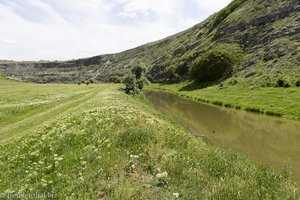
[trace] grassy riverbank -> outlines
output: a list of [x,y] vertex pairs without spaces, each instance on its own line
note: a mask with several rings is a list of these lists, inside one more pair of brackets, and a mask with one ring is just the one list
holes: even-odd
[[[288,171],[276,172],[244,157],[238,154],[220,149],[194,137],[182,127],[160,114],[141,99],[128,96],[119,90],[120,85],[92,85],[88,96],[84,93],[80,101],[56,114],[49,115],[47,119],[42,117],[41,125],[23,129],[22,137],[13,137],[14,132],[10,132],[11,136],[8,140],[0,141],[0,193],[34,193],[53,192],[60,199],[174,199],[178,198],[183,199],[299,199],[300,195],[299,188],[288,179]],[[53,91],[59,88],[74,88],[67,91],[78,90],[84,86],[72,85],[38,85],[19,83],[9,83],[1,88],[1,93],[12,98],[17,94],[20,87],[30,87],[32,93],[40,87],[44,87],[44,93],[48,90]],[[29,100],[31,94],[14,102],[22,105]],[[16,111],[17,115],[11,115],[9,119],[17,123],[13,119],[21,114]],[[37,109],[31,116],[38,115]]]
[[148,89],[155,90],[159,90],[172,93],[189,98],[199,101],[201,101],[223,106],[246,110],[254,112],[265,113],[271,115],[281,116],[292,119],[300,119],[300,87],[280,88],[253,88],[245,86],[240,86],[238,85],[221,88],[218,86],[212,86],[200,89],[195,88],[191,83],[187,82],[176,84],[165,85],[157,84],[152,84],[146,87]]

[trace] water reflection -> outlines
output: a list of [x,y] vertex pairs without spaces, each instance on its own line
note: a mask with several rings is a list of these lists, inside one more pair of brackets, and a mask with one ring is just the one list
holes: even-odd
[[282,169],[287,163],[291,170],[292,174],[291,178],[300,183],[300,121],[289,120],[236,110],[232,109],[228,109],[203,103],[196,102],[179,97],[175,95],[159,92],[147,91],[145,95],[155,108],[168,115],[174,117],[177,121],[191,129],[196,131],[212,140],[223,147],[228,149],[232,149],[246,155],[250,158],[272,167],[278,170]]

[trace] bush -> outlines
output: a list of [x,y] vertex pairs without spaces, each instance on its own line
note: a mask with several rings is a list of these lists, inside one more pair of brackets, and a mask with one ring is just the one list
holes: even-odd
[[185,63],[186,62],[181,61],[177,64],[176,68],[176,72],[177,74],[182,76],[183,75],[187,73],[188,71],[188,69]]
[[109,78],[109,82],[114,83],[121,83],[122,81],[122,79],[118,76],[114,75],[116,76],[113,76]]
[[146,71],[145,65],[141,62],[140,62],[132,68],[131,72],[135,75],[136,79],[140,79],[145,71]]
[[181,66],[179,65],[177,66],[173,64],[174,65],[171,65],[165,69],[165,73],[167,76],[169,80],[168,82],[171,83],[176,83],[180,82],[180,75],[178,73],[178,66]]
[[135,77],[132,73],[130,73],[125,77],[124,81],[125,85],[125,91],[128,95],[129,94],[133,95],[138,94],[137,81]]
[[240,47],[235,45],[230,45],[226,44],[228,45],[221,45],[207,52],[201,57],[196,60],[193,64],[190,70],[190,72],[191,78],[201,83],[204,82],[209,82],[214,81],[218,79],[227,74],[230,74],[233,70],[233,66],[241,60],[242,56],[242,51]]
[[279,78],[277,81],[275,86],[278,87],[283,87],[288,88],[286,87],[291,87],[290,83],[282,78]]
[[300,87],[300,80],[298,80],[297,82],[296,80],[295,86]]
[[149,81],[142,75],[145,73],[146,69],[144,64],[140,62],[135,66],[134,66],[130,73],[127,76],[124,81],[126,87],[125,88],[125,92],[132,95],[139,94],[142,90],[144,86],[144,83],[146,83]]
[[137,80],[137,87],[141,92],[144,86],[144,81],[142,79],[138,79],[140,80]]
[[164,69],[166,70],[164,71],[167,77],[170,78],[171,78],[175,75],[176,71],[176,67],[173,63],[173,65],[171,65]]

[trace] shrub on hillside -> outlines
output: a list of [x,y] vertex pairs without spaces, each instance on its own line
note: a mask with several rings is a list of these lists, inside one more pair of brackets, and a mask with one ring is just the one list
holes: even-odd
[[171,65],[165,69],[165,73],[168,79],[168,82],[171,83],[176,83],[180,82],[180,76],[178,72],[178,66],[182,67],[180,66],[182,65],[177,65],[173,64]]
[[191,78],[200,83],[205,82],[209,82],[217,80],[222,77],[230,74],[233,70],[233,66],[241,60],[243,53],[242,49],[237,45],[221,44],[206,53],[195,61],[190,69],[190,74]]
[[176,67],[173,63],[173,65],[171,65],[166,68],[165,69],[164,71],[167,77],[170,78],[175,75],[176,71]]
[[279,78],[277,81],[275,86],[278,87],[283,87],[288,88],[286,87],[291,87],[291,84],[286,80],[282,78]]

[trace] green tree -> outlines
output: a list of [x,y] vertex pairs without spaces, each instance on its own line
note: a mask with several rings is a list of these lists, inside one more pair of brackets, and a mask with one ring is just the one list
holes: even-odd
[[136,79],[140,79],[142,77],[146,70],[145,64],[141,62],[139,62],[132,68],[131,72],[135,75]]
[[243,52],[241,48],[237,45],[225,44],[221,44],[206,53],[195,61],[192,66],[190,70],[190,74],[191,78],[200,83],[205,82],[209,82],[214,81],[226,75],[230,74],[233,70],[234,65],[241,61],[242,56]]
[[137,81],[135,75],[131,74],[133,73],[128,73],[124,80],[125,88],[125,92],[128,94],[134,95],[138,93]]

